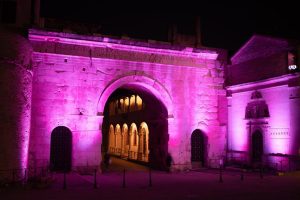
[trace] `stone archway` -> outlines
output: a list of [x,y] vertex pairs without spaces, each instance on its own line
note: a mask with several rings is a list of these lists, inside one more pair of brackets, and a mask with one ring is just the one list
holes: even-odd
[[[165,169],[166,165],[165,161],[168,154],[168,143],[169,139],[168,132],[168,119],[172,114],[173,109],[170,96],[164,87],[156,81],[148,77],[140,76],[126,76],[111,83],[101,95],[98,105],[98,115],[103,115],[102,132],[102,148],[105,152],[105,144],[107,139],[106,132],[109,132],[109,124],[128,124],[128,132],[129,144],[124,146],[120,157],[126,157],[130,160],[145,163],[150,166],[157,169]],[[136,131],[132,131],[131,124],[136,123]],[[135,105],[131,102],[135,102],[137,108],[134,108]],[[146,105],[146,109],[144,109],[144,105]],[[144,144],[147,140],[148,144]]]
[[97,115],[103,116],[105,106],[108,99],[113,92],[117,89],[125,85],[131,85],[144,88],[149,91],[149,93],[153,94],[156,98],[164,104],[167,109],[168,115],[168,117],[172,118],[173,116],[173,102],[171,96],[167,90],[161,83],[154,79],[145,75],[140,75],[134,74],[136,75],[131,75],[125,76],[112,80],[105,88],[101,94],[97,105]]
[[193,167],[198,167],[205,166],[206,162],[206,156],[207,150],[206,148],[207,140],[205,135],[201,130],[197,129],[193,131],[191,137],[191,160]]
[[58,126],[52,131],[51,135],[50,156],[50,170],[53,171],[70,171],[72,166],[72,132],[66,127],[62,126]]

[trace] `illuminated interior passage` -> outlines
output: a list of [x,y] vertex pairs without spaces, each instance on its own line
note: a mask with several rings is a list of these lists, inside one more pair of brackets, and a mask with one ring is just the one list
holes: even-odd
[[109,147],[108,152],[111,154],[131,159],[145,162],[149,162],[149,131],[148,126],[146,122],[142,122],[139,126],[140,128],[138,129],[136,124],[134,123],[131,124],[128,132],[128,126],[125,122],[123,125],[122,131],[120,131],[120,126],[121,125],[117,124],[114,129],[114,125],[110,124],[109,135]]
[[166,169],[166,158],[168,151],[168,134],[167,111],[163,104],[155,98],[152,94],[141,88],[135,88],[131,86],[130,88],[119,88],[110,96],[106,104],[104,117],[103,136],[102,148],[103,154],[108,153],[111,155],[134,162],[150,166],[157,169]]

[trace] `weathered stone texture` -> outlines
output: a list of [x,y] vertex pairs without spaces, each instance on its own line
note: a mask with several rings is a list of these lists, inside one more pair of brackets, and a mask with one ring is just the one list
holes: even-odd
[[[274,168],[279,165],[283,165],[282,170],[287,170],[296,169],[297,162],[293,159],[299,155],[299,148],[300,144],[299,135],[299,124],[298,126],[300,112],[299,107],[299,71],[292,72],[288,70],[289,61],[288,57],[289,53],[295,51],[297,43],[292,43],[288,40],[259,36],[253,36],[232,59],[233,65],[228,66],[227,86],[228,98],[228,148],[230,155],[250,164],[254,163],[253,153],[256,147],[253,147],[253,134],[259,132],[262,136],[262,158],[261,162]],[[267,105],[261,113],[261,105]],[[292,63],[298,66],[298,62]],[[249,105],[255,105],[253,108]],[[249,115],[249,112],[254,113]]]
[[16,30],[7,29],[3,27],[0,27],[0,43],[2,47],[0,50],[0,131],[0,138],[1,142],[0,149],[0,169],[18,169],[27,167],[27,162],[29,143],[31,112],[32,77],[32,74],[30,70],[31,57],[32,49],[28,41]]
[[[99,109],[99,100],[103,92],[112,84],[119,80],[126,80],[123,85],[129,84],[140,85],[154,95],[163,95],[161,87],[171,99],[171,105],[165,105],[171,117],[168,121],[169,144],[168,149],[173,158],[175,168],[184,168],[190,166],[190,141],[191,133],[196,129],[200,129],[210,138],[217,138],[224,139],[224,134],[221,130],[218,113],[219,99],[222,95],[218,95],[218,91],[223,89],[223,70],[215,67],[217,62],[215,52],[202,51],[212,58],[201,56],[201,51],[197,54],[191,54],[184,51],[172,51],[169,55],[168,50],[160,50],[153,48],[142,48],[133,46],[112,45],[111,49],[109,43],[100,45],[96,43],[91,47],[76,39],[70,44],[63,43],[64,38],[53,41],[41,40],[35,41],[32,34],[31,41],[35,51],[34,58],[35,65],[34,69],[33,104],[33,114],[30,152],[35,155],[30,163],[38,163],[49,158],[49,150],[44,153],[39,153],[39,145],[43,143],[43,148],[49,149],[49,139],[53,129],[59,125],[68,127],[73,133],[73,166],[89,165],[94,166],[100,164],[101,156],[101,132],[102,116],[96,116],[104,111]],[[216,148],[213,141],[209,139],[211,155],[221,155],[224,147]],[[205,127],[199,126],[202,120],[206,120]],[[217,143],[224,146],[225,141]],[[129,80],[125,77],[134,77]],[[166,100],[162,97],[161,101]]]

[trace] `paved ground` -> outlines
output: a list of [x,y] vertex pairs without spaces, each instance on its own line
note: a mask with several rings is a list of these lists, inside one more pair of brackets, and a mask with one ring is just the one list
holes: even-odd
[[[300,200],[300,172],[290,173],[283,176],[277,176],[267,175],[261,178],[258,173],[249,173],[245,174],[244,181],[241,180],[240,173],[228,172],[223,172],[223,183],[219,182],[219,175],[217,170],[206,170],[175,173],[158,172],[156,171],[152,172],[152,187],[149,186],[149,173],[146,167],[133,165],[121,160],[113,160],[113,164],[109,171],[97,175],[97,189],[94,188],[94,177],[90,175],[83,176],[73,173],[67,175],[67,189],[63,190],[63,175],[57,174],[54,176],[55,180],[51,187],[46,189],[14,188],[2,188],[0,191],[0,199],[44,199],[42,200],[51,199],[84,199],[88,200],[93,199],[129,199],[152,200],[163,199],[161,200],[176,199],[190,200],[197,199],[228,199],[232,200],[237,199],[271,199]],[[125,187],[123,187],[123,174],[121,165],[125,163],[127,167],[125,178]]]
[[123,159],[119,159],[115,157],[111,157],[111,161],[112,160],[108,170],[106,171],[122,171],[124,169],[128,171],[148,171],[148,167],[141,165],[136,164],[132,162],[129,162]]

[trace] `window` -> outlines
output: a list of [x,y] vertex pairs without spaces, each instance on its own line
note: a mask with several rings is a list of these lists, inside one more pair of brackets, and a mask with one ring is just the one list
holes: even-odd
[[124,103],[124,112],[127,113],[129,108],[129,97],[126,97]]
[[143,104],[142,106],[143,102],[141,98],[139,98],[141,97],[137,95],[136,99],[137,109],[138,110],[142,110],[143,106]]
[[256,102],[251,102],[247,104],[245,115],[245,119],[249,119],[262,118],[270,117],[270,116],[267,104],[266,105],[265,101],[254,101]]
[[130,97],[126,97],[115,100],[112,100],[109,105],[109,116],[111,116],[124,113],[131,112],[139,110],[143,110],[145,106],[141,97],[137,95],[131,95]]
[[129,107],[130,112],[135,111],[135,95],[132,95],[130,98],[130,109]]

